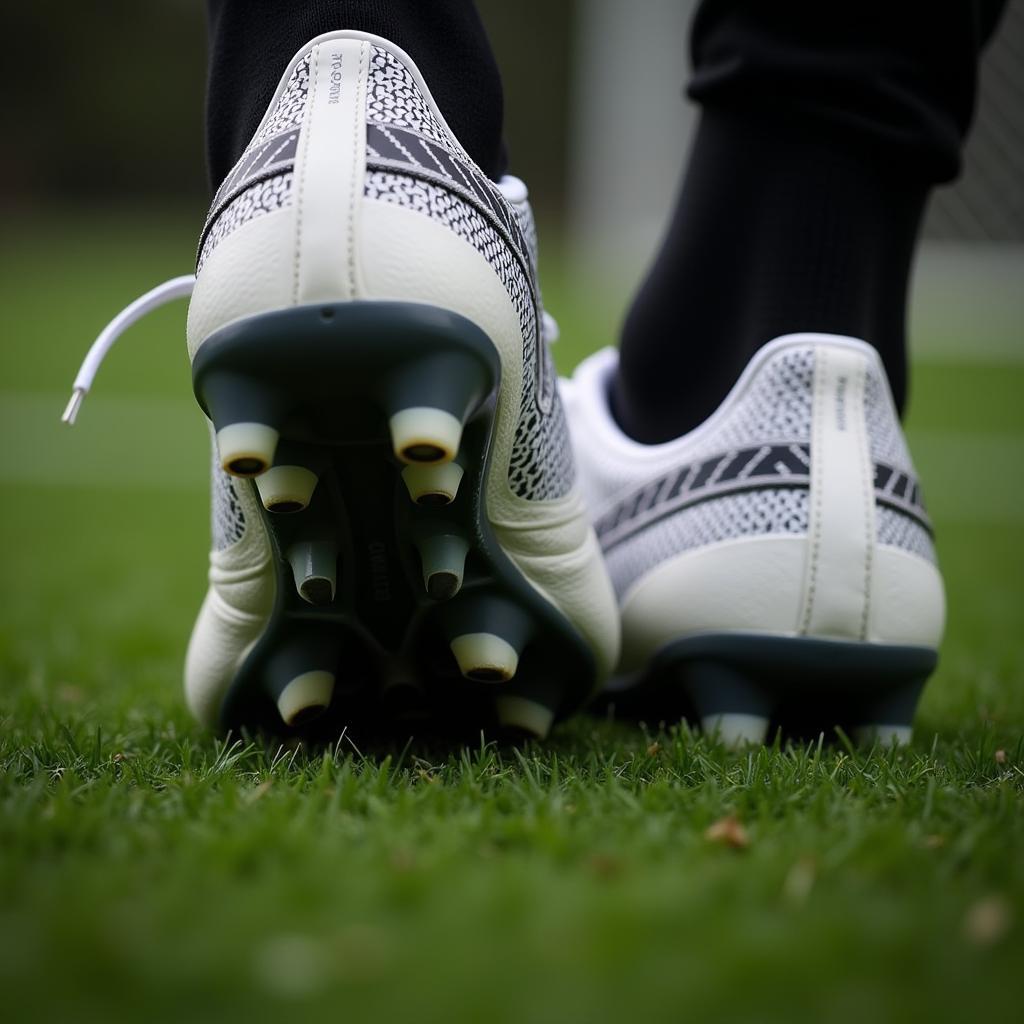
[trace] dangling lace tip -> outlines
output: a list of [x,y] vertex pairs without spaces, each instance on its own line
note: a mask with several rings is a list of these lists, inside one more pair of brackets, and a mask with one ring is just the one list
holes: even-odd
[[86,391],[81,388],[75,388],[61,418],[62,422],[70,426],[74,425],[78,414],[85,397]]

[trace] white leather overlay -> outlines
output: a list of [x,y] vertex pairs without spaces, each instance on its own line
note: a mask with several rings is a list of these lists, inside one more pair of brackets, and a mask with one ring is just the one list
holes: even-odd
[[209,727],[215,726],[219,711],[231,681],[252,646],[263,632],[272,610],[276,590],[270,543],[259,519],[254,489],[250,481],[239,481],[235,493],[249,525],[239,542],[225,549],[210,552],[209,588],[191,636],[185,663],[185,689],[187,703],[198,721]]
[[238,228],[216,247],[198,276],[188,312],[187,325],[188,350],[190,359],[210,334],[231,321],[289,306],[291,298],[291,274],[282,257],[290,251],[293,234],[294,208],[289,206],[252,220]]
[[877,643],[911,644],[937,648],[941,640],[945,622],[945,594],[941,576],[934,564],[911,553],[893,547],[879,546],[875,550],[871,573],[872,579],[868,640]]
[[356,218],[361,205],[365,167],[365,95],[371,47],[364,39],[328,39],[317,44],[311,54],[308,108],[299,139],[295,168],[295,256],[293,298],[295,304],[353,299],[361,295],[356,254]]
[[747,538],[709,545],[672,558],[643,576],[623,598],[621,608],[623,644],[619,670],[626,673],[643,667],[647,659],[665,644],[686,635],[730,631],[795,636],[801,600],[803,537],[772,536]]
[[872,561],[875,543],[873,468],[864,410],[865,379],[868,366],[866,356],[847,346],[821,344],[816,348],[812,420],[810,506],[800,623],[801,634],[826,637],[867,639]]

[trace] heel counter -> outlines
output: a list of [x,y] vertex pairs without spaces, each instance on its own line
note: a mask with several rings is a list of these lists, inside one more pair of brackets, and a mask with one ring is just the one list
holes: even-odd
[[865,412],[873,462],[873,498],[876,526],[869,609],[868,640],[879,643],[908,644],[937,648],[943,635],[946,615],[945,592],[932,536],[931,522],[926,510],[917,476],[883,367],[875,356],[868,374]]
[[815,342],[810,447],[811,456],[808,527],[804,565],[803,591],[798,620],[798,633],[810,636],[862,639],[868,638],[872,566],[875,547],[874,474],[868,425],[866,395],[871,356],[864,347],[820,339]]
[[867,345],[840,339],[830,343],[823,339],[816,344],[812,411],[810,501],[803,590],[798,631],[803,635],[880,642],[937,646],[944,628],[945,596],[908,450],[880,359]]
[[365,39],[334,34],[316,39],[293,58],[252,140],[216,193],[200,239],[196,287],[188,313],[188,349],[191,358],[208,335],[230,321],[297,304],[361,297],[355,249],[356,222],[361,206],[366,150],[365,113],[371,44]]
[[357,219],[361,207],[366,166],[366,95],[372,46],[368,40],[357,38],[327,38],[316,41],[310,51],[309,82],[306,111],[298,142],[295,163],[294,259],[292,281],[292,305],[362,298],[363,294],[356,251]]

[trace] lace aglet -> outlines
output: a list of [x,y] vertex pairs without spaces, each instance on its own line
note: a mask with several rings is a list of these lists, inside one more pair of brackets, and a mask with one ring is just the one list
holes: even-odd
[[70,426],[74,424],[86,394],[85,389],[79,387],[74,389],[70,399],[61,418],[62,422]]

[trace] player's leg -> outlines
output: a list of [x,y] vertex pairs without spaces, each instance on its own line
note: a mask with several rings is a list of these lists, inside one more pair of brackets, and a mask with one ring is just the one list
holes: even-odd
[[997,22],[1003,2],[831,4],[706,1],[699,9],[692,31],[694,74],[688,91],[703,111],[680,194],[661,248],[626,318],[612,400],[619,423],[635,439],[651,443],[678,436],[702,421],[719,403],[757,348],[777,335],[804,330],[826,331],[867,339],[881,354],[899,409],[906,395],[905,312],[908,275],[924,204],[931,186],[955,178],[974,105],[978,52]]
[[825,713],[904,737],[918,692],[932,665],[943,626],[943,596],[928,520],[897,417],[905,396],[904,316],[908,275],[924,203],[931,185],[954,177],[973,105],[978,49],[995,21],[999,4],[757,4],[708,0],[699,10],[693,33],[695,71],[690,93],[704,108],[681,194],[663,245],[626,321],[620,355],[606,351],[582,366],[568,392],[580,460],[623,615],[624,671],[637,674],[650,665],[683,681],[701,716],[740,736],[758,736],[786,697],[836,699]]
[[503,95],[499,69],[473,0],[446,0],[442,5],[408,0],[207,0],[209,31],[209,79],[207,105],[207,147],[210,175],[214,188],[220,184],[247,145],[264,114],[285,67],[301,46],[320,34],[342,28],[361,30],[387,39],[406,52],[416,64],[453,133],[476,164],[497,182],[506,170],[502,137]]

